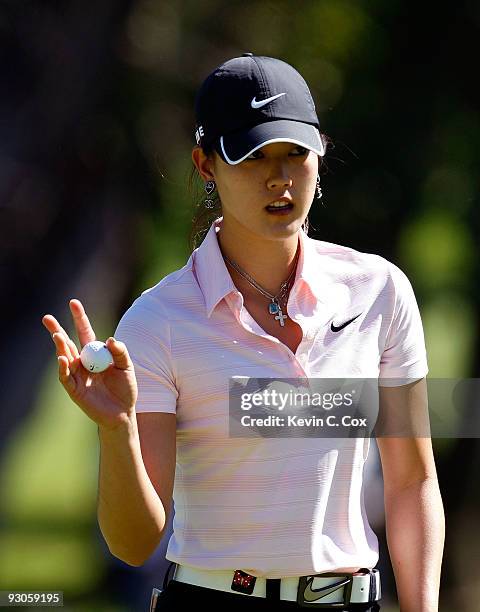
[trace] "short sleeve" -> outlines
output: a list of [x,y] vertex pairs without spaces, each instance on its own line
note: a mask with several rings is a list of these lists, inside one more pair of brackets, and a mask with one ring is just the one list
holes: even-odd
[[392,320],[387,334],[386,343],[380,361],[379,386],[396,386],[409,383],[427,376],[428,370],[427,358],[422,321],[418,306],[412,286],[405,273],[389,261],[390,281],[394,294],[394,306]]
[[136,405],[136,412],[157,412],[176,413],[176,403],[178,396],[171,353],[170,334],[170,326],[169,322],[158,309],[141,302],[146,299],[140,296],[125,313],[119,322],[114,335],[115,339],[122,341],[126,346],[134,366],[138,389],[138,397]]

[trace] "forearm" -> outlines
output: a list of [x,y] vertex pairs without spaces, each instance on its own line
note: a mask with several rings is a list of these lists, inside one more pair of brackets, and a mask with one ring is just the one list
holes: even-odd
[[442,501],[437,479],[431,478],[411,485],[402,490],[394,492],[385,492],[385,505],[387,540],[392,566],[394,571],[401,612],[437,612],[441,569],[445,532],[445,521]]
[[107,431],[99,427],[100,453],[99,483],[97,512],[100,529],[112,554],[131,565],[141,565],[153,552],[160,541],[165,527],[166,517],[164,507],[149,478],[143,462],[136,420],[115,431]]

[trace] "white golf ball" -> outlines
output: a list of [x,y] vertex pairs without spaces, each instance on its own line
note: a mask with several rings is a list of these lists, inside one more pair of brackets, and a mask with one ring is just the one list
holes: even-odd
[[100,341],[93,341],[86,344],[81,351],[80,356],[81,361],[84,368],[93,373],[98,373],[107,369],[113,362],[112,356],[105,343]]

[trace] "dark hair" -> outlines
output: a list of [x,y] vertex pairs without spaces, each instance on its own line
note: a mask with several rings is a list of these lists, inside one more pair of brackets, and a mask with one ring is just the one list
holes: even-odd
[[[204,202],[206,195],[203,182],[195,166],[192,166],[188,179],[188,190],[194,202],[194,207],[191,230],[189,238],[190,248],[192,251],[200,245],[208,230],[214,220],[222,215],[221,201],[216,190],[210,197],[213,201],[215,205],[211,208],[206,208]],[[319,133],[326,151],[331,140],[327,135]],[[214,145],[202,148],[206,156],[210,156],[214,154]],[[309,225],[308,215],[302,226],[304,231],[308,233]],[[324,157],[322,157],[319,166],[319,172],[324,163]]]

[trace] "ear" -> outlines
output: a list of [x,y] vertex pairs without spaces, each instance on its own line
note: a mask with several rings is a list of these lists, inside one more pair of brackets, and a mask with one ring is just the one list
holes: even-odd
[[211,180],[215,180],[214,165],[213,157],[207,156],[201,147],[195,146],[192,151],[192,160],[200,175],[205,181]]

